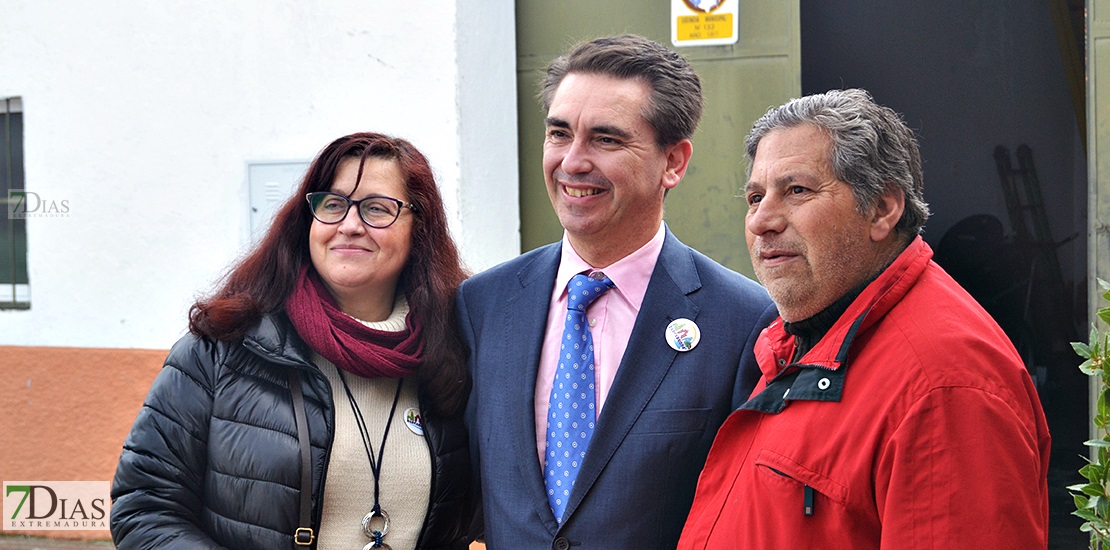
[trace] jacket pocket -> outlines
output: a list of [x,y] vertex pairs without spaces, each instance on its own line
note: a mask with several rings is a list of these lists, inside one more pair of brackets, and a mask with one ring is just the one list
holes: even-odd
[[808,488],[841,505],[846,505],[848,494],[848,487],[788,457],[767,449],[762,449],[757,457],[755,463],[760,474],[760,478],[773,487],[777,487],[790,491],[796,491],[804,495]]

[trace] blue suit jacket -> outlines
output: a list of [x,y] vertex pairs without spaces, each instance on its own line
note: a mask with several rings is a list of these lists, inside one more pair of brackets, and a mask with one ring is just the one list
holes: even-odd
[[[549,304],[561,251],[559,242],[536,250],[470,278],[459,288],[458,305],[462,333],[469,348],[469,369],[474,383],[466,414],[470,436],[472,458],[480,480],[486,543],[492,549],[566,548],[674,548],[691,505],[697,481],[716,432],[727,416],[747,398],[760,375],[751,351],[759,332],[778,314],[761,286],[682,244],[669,230],[651,278],[624,356],[600,416],[565,512],[567,520],[560,527],[549,507],[536,445],[534,390]],[[689,352],[677,352],[667,345],[664,333],[669,323],[678,318],[692,319],[701,330],[701,342]]]

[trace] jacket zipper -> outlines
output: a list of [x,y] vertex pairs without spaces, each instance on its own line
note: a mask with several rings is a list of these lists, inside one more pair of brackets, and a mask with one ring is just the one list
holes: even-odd
[[429,489],[428,504],[416,545],[417,549],[421,548],[428,527],[428,523],[434,503],[436,483],[437,456],[433,447],[430,435],[430,423],[427,421],[428,417],[423,409],[423,404],[420,402],[418,393],[418,400],[422,417],[423,438],[428,448],[430,460],[431,471]]

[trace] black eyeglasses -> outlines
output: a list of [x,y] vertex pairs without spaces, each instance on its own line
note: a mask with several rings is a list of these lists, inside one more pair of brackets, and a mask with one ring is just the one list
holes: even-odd
[[407,208],[415,212],[416,208],[414,204],[405,202],[391,197],[376,195],[372,195],[359,200],[352,200],[343,195],[330,192],[314,192],[306,195],[313,216],[323,224],[336,224],[342,222],[347,215],[352,205],[357,207],[361,220],[369,226],[377,228],[386,228],[393,224],[398,218],[403,208]]

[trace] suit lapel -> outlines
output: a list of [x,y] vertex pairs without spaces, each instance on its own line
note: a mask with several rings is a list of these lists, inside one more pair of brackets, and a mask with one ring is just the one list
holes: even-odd
[[623,358],[592,437],[582,468],[579,473],[566,511],[567,517],[571,515],[607,465],[662,382],[678,353],[666,344],[665,331],[670,322],[679,318],[696,320],[698,308],[686,295],[701,287],[691,251],[668,230],[660,255],[653,272]]
[[504,321],[499,339],[505,362],[500,369],[502,375],[501,386],[506,393],[504,401],[504,419],[514,445],[510,462],[518,465],[525,490],[539,515],[553,532],[557,527],[549,506],[536,444],[535,407],[534,395],[542,346],[552,291],[562,249],[559,244],[547,246],[536,259],[518,271],[518,285],[511,288],[507,295],[502,313]]

